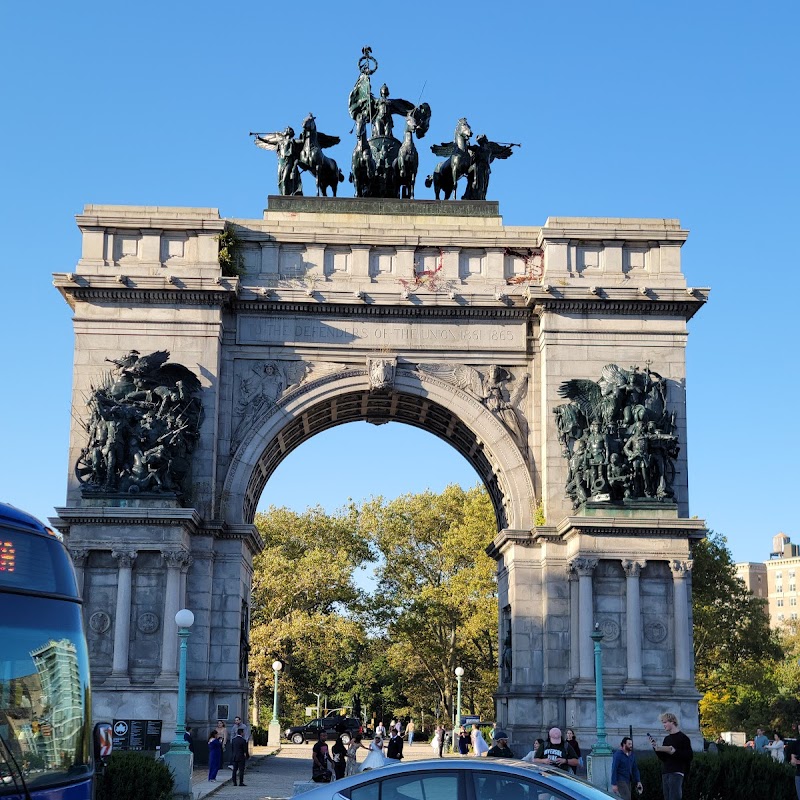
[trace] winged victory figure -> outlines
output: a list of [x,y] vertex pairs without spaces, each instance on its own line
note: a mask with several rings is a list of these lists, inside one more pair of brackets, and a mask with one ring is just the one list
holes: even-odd
[[295,138],[295,131],[289,125],[284,131],[271,133],[255,134],[255,143],[257,147],[267,150],[276,151],[278,156],[278,187],[280,195],[302,195],[302,187],[298,165],[304,141]]

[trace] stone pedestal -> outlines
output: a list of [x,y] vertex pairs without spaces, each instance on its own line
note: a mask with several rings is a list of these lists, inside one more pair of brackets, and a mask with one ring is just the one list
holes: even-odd
[[611,774],[612,758],[612,754],[589,754],[586,759],[587,767],[587,781],[601,790],[609,792],[611,784],[610,780]]
[[268,747],[279,747],[281,743],[281,729],[279,721],[271,720],[268,726]]
[[163,755],[163,760],[173,773],[174,781],[174,790],[172,796],[174,800],[192,800],[193,796],[192,792],[191,781],[194,764],[193,754],[189,751],[171,750]]

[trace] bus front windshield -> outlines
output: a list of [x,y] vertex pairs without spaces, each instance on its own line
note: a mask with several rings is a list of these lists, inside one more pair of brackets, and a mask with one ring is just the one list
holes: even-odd
[[[0,734],[30,789],[81,779],[90,773],[90,696],[88,660],[82,628],[81,607],[76,602],[12,593],[0,593],[0,638],[3,654],[0,664]],[[13,781],[8,781],[12,767],[0,760],[0,795],[14,792]]]

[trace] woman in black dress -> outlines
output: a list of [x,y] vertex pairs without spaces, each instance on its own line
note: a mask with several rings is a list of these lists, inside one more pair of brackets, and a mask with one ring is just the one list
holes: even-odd
[[566,728],[566,742],[573,750],[576,756],[579,760],[579,766],[570,768],[576,775],[582,765],[582,759],[580,746],[576,737],[574,730],[570,728]]
[[346,760],[347,754],[347,749],[342,740],[341,732],[337,732],[337,737],[331,748],[333,766],[336,780],[340,779],[344,777],[347,764]]

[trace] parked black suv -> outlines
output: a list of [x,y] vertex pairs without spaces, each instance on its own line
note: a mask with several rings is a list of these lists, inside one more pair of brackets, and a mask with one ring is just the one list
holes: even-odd
[[301,744],[310,740],[316,741],[320,731],[323,730],[333,738],[342,730],[342,742],[347,745],[355,734],[364,733],[361,721],[358,717],[349,717],[338,715],[331,715],[325,718],[313,720],[307,724],[288,728],[284,731],[284,737],[296,744]]

